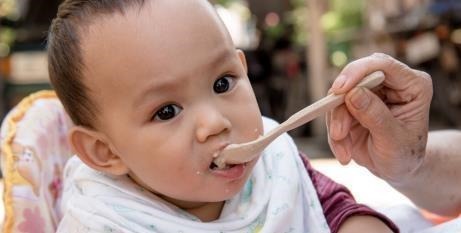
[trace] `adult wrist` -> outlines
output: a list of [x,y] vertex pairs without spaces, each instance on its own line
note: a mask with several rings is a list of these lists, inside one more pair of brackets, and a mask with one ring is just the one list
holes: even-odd
[[420,150],[418,154],[414,154],[408,155],[404,158],[414,158],[411,160],[403,160],[401,164],[406,164],[406,167],[402,168],[402,170],[399,175],[394,176],[387,179],[385,179],[391,186],[399,190],[403,191],[406,189],[413,189],[413,187],[417,187],[421,185],[420,182],[425,179],[424,171],[427,170],[423,168],[426,161],[426,154],[424,150]]

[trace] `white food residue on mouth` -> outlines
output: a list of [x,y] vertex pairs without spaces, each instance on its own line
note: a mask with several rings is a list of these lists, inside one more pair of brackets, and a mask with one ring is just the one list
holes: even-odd
[[219,151],[215,151],[217,152],[213,153],[212,157],[215,158],[217,158],[219,155]]
[[213,170],[225,170],[230,168],[234,166],[233,165],[225,164],[225,166],[221,168],[213,162],[210,166],[210,169]]

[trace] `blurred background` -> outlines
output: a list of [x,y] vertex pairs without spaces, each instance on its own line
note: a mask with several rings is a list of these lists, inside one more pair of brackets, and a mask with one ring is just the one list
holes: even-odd
[[[230,31],[236,46],[245,51],[249,65],[249,75],[263,114],[281,122],[288,118],[291,114],[324,96],[339,72],[346,64],[358,58],[377,52],[383,52],[395,57],[412,67],[423,70],[432,75],[434,86],[434,95],[431,111],[430,129],[461,128],[461,1],[457,0],[266,0],[213,0],[218,12]],[[0,0],[0,119],[22,98],[28,94],[43,89],[49,89],[46,55],[46,36],[49,25],[57,10],[60,0]],[[331,157],[326,139],[326,131],[323,120],[320,119],[291,132],[301,149],[312,157]]]

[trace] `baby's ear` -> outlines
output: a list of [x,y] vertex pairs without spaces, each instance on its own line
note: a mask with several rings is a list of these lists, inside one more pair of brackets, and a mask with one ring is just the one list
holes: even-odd
[[239,49],[236,50],[238,55],[243,67],[244,67],[246,73],[248,73],[248,69],[245,55],[243,51]]
[[69,137],[69,141],[73,149],[78,156],[85,164],[94,169],[103,172],[113,175],[123,175],[129,172],[128,168],[111,146],[109,141],[102,133],[79,126],[75,126],[70,130]]

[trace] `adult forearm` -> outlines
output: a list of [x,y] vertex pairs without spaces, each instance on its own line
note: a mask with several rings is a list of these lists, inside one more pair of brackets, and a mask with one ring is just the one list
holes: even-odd
[[410,198],[416,205],[435,213],[447,216],[456,216],[461,214],[461,131],[457,130],[446,130],[430,132],[425,156],[422,164],[412,175],[402,187],[395,187]]

